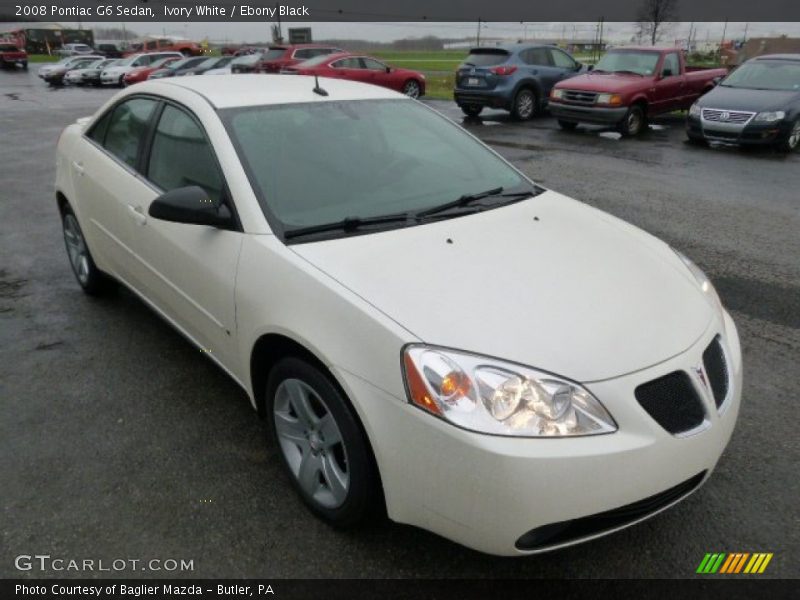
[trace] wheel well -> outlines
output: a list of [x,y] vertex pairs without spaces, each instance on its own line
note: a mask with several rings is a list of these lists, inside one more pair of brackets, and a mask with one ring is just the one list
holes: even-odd
[[69,203],[66,197],[62,192],[58,191],[56,193],[56,198],[59,211],[62,216],[65,214],[66,210],[69,205]]
[[[265,392],[267,380],[271,367],[284,357],[295,357],[306,361],[320,370],[348,403],[352,406],[352,402],[342,387],[324,363],[303,345],[288,337],[280,334],[267,334],[262,336],[256,341],[250,358],[251,376],[254,396],[259,416],[264,419],[266,412],[266,403]],[[378,479],[381,492],[383,492],[382,478],[377,463],[371,441],[357,412],[353,410],[358,425],[369,449]],[[385,499],[382,504],[385,508]]]
[[631,106],[639,106],[645,114],[646,116],[648,105],[647,101],[643,98],[640,98],[632,102]]

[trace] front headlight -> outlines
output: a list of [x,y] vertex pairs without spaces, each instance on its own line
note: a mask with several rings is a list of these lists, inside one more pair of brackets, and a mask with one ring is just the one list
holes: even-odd
[[564,93],[562,89],[552,89],[551,92],[551,98],[556,99],[560,99],[563,97],[563,93]]
[[786,114],[784,111],[771,111],[767,112],[763,112],[759,113],[755,116],[754,121],[759,122],[763,122],[767,123],[779,121],[785,118]]
[[693,103],[690,107],[689,111],[689,115],[693,117],[700,117],[702,112],[701,108],[697,103]]
[[687,267],[697,281],[700,288],[704,294],[708,297],[710,301],[719,311],[724,310],[721,301],[713,285],[708,277],[696,264],[683,254],[677,250],[673,248],[673,250]]
[[617,105],[622,104],[622,100],[620,95],[616,94],[610,94],[604,93],[597,96],[596,101],[598,104]]
[[462,428],[486,434],[522,437],[557,437],[602,434],[617,431],[616,423],[600,402],[588,391],[578,384],[541,371],[492,358],[430,346],[413,344],[405,348],[403,355],[403,370],[409,399],[415,405]]

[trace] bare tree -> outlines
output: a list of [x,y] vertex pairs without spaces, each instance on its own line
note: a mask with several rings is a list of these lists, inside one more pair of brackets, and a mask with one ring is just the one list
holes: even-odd
[[655,45],[661,38],[668,29],[668,23],[675,21],[677,16],[677,8],[678,0],[643,0],[641,5],[637,14],[638,22],[638,32],[641,37],[645,37],[650,39],[651,45]]

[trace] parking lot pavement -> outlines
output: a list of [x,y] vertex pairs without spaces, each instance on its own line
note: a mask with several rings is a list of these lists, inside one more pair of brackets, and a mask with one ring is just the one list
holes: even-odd
[[[2,486],[0,577],[36,576],[40,573],[15,571],[13,558],[20,554],[48,554],[69,559],[193,559],[194,577],[691,577],[706,551],[775,552],[765,576],[799,577],[798,516],[800,445],[796,422],[800,338],[800,154],[697,148],[684,144],[681,118],[665,118],[641,138],[628,141],[595,129],[564,133],[547,116],[519,125],[498,112],[463,124],[537,181],[636,224],[685,252],[710,274],[739,326],[745,361],[745,387],[739,424],[714,476],[702,489],[678,506],[638,526],[579,547],[517,560],[486,557],[414,528],[384,522],[362,532],[336,532],[313,518],[298,500],[278,467],[278,457],[263,444],[264,429],[238,386],[128,292],[121,291],[103,300],[88,299],[80,291],[68,267],[53,197],[54,146],[63,126],[91,112],[112,93],[107,90],[49,90],[31,74],[0,73],[0,324],[0,479]],[[461,124],[461,115],[453,103],[430,103]],[[92,573],[48,572],[50,576],[91,576]],[[159,576],[164,572],[119,574]]]

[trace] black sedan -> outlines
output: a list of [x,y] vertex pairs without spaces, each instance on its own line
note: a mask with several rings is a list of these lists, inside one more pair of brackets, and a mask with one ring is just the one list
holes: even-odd
[[794,151],[800,143],[800,54],[777,54],[760,56],[747,61],[724,79],[719,85],[699,99],[690,109],[687,124],[687,135],[690,141],[698,143],[713,142],[747,145],[751,144],[774,145],[786,152]]

